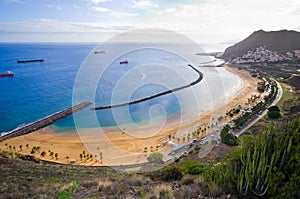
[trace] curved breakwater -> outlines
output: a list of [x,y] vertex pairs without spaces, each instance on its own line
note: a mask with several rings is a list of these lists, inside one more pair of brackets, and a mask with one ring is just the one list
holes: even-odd
[[103,106],[92,108],[90,109],[93,110],[101,110],[114,108],[126,106],[143,102],[159,97],[165,95],[176,92],[183,89],[190,87],[200,82],[203,78],[203,74],[198,70],[190,64],[187,65],[192,68],[195,72],[196,71],[199,76],[198,77],[196,80],[186,85],[179,87],[175,87],[177,88],[166,90],[168,91],[161,92],[157,94],[137,100],[131,102],[119,104],[115,105]]

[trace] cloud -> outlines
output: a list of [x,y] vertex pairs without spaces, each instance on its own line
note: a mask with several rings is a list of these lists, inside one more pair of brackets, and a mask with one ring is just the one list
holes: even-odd
[[61,10],[63,8],[59,5],[47,4],[45,4],[45,6],[51,9]]
[[297,26],[300,19],[299,15],[295,15],[296,8],[299,8],[300,1],[282,0],[255,0],[249,1],[227,0],[218,1],[212,0],[202,0],[204,1],[187,4],[182,3],[168,8],[152,11],[156,14],[151,19],[151,23],[155,24],[159,27],[166,28],[187,34],[194,38],[196,37],[206,39],[210,41],[220,42],[224,41],[237,40],[244,38],[256,30],[262,29],[267,30],[293,29]]
[[108,23],[110,24],[102,23],[89,23],[67,22],[61,22],[53,19],[47,18],[41,18],[34,21],[28,22],[24,22],[0,23],[0,33],[57,33],[81,33],[85,32],[94,33],[105,33],[110,32],[119,33],[126,30],[131,30],[137,27],[129,23]]
[[111,1],[113,0],[86,0],[87,2],[93,4],[97,4]]
[[[267,30],[293,29],[299,31],[300,29],[299,25],[300,17],[299,11],[300,5],[300,1],[290,0],[253,0],[249,1],[229,0],[225,0],[219,1],[215,0],[187,1],[180,1],[165,3],[159,5],[154,2],[163,2],[152,0],[130,0],[120,3],[116,0],[109,2],[111,0],[82,0],[80,1],[89,4],[82,7],[82,9],[87,7],[91,13],[87,13],[88,17],[93,16],[93,20],[107,20],[100,23],[85,23],[56,21],[48,18],[42,18],[32,22],[14,23],[0,23],[0,32],[28,32],[28,34],[34,32],[48,32],[52,34],[68,32],[68,34],[81,34],[85,33],[89,34],[98,33],[104,34],[108,33],[117,33],[135,28],[159,28],[168,29],[182,33],[200,43],[203,40],[208,43],[214,42],[219,43],[226,44],[243,39],[256,30],[262,29]],[[3,0],[12,3],[21,2],[21,0]],[[48,6],[54,9],[59,5],[55,4]],[[137,9],[149,9],[147,13]],[[107,1],[110,4],[100,4]],[[105,18],[97,16],[109,16]],[[82,21],[88,21],[83,18]]]
[[104,7],[100,7],[99,6],[95,7],[92,7],[91,9],[96,12],[107,13],[112,16],[115,16],[119,17],[126,16],[131,17],[136,16],[139,14],[137,13],[130,13],[122,12],[114,11]]
[[41,18],[34,21],[45,23],[48,23],[57,22],[57,20],[48,18]]
[[177,11],[177,9],[175,8],[170,8],[160,11],[159,11],[156,13],[160,15],[167,14],[174,15]]
[[133,3],[132,7],[135,8],[143,8],[141,9],[148,8],[158,8],[159,6],[160,5],[156,4],[149,0],[133,0],[132,3]]
[[103,7],[92,7],[92,10],[98,12],[111,12],[111,10],[107,8]]

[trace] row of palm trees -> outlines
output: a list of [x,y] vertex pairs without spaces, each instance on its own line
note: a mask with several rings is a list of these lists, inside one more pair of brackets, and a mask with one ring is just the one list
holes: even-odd
[[79,154],[79,157],[81,161],[86,160],[84,161],[90,160],[92,161],[94,156],[94,159],[95,157],[97,162],[97,157],[99,157],[100,161],[101,165],[102,164],[103,158],[103,153],[101,152],[99,147],[97,148],[98,150],[98,154],[93,154],[95,155],[89,154],[84,151],[83,152]]
[[[5,143],[6,148],[10,150],[11,151],[15,151],[16,152],[17,147],[16,146],[8,145],[8,143]],[[23,151],[23,145],[21,145],[23,144],[19,145],[19,151]],[[26,144],[26,148],[29,149],[29,144]]]
[[[41,155],[40,156],[44,157],[48,154],[47,153],[46,151],[43,151],[40,153],[41,149],[41,147],[39,146],[33,146],[30,151],[30,154],[34,155],[38,153],[39,154]],[[58,153],[54,153],[53,151],[49,150],[48,151],[49,155],[51,158],[55,157],[56,159],[57,161],[58,159],[58,155],[59,157]],[[5,143],[5,146],[11,151],[17,152],[16,151],[16,146],[8,145],[8,143]],[[23,151],[23,145],[21,145],[23,144],[19,145],[19,151]],[[27,150],[29,150],[29,144],[24,145],[26,146]]]
[[[157,145],[155,151],[153,146],[150,146],[150,152],[158,151],[159,145]],[[146,147],[144,147],[144,153],[147,153],[148,152],[148,148]]]
[[[41,151],[41,147],[39,146],[33,146],[30,151],[30,155],[31,153],[33,155],[38,154],[42,157],[46,157],[47,155],[47,154],[52,158],[56,157],[55,158],[57,161],[59,157],[59,154],[49,149],[48,151],[44,151],[40,152]],[[102,165],[103,157],[103,153],[101,152],[99,147],[97,147],[98,153],[98,154],[91,155],[93,154],[89,154],[84,151],[78,155],[81,161],[85,159],[86,160],[91,160],[92,162],[93,158],[97,158],[98,156]],[[8,145],[8,143],[5,143],[5,145],[7,149],[8,150],[16,152],[16,146]],[[23,151],[23,144],[19,145],[19,151]],[[69,162],[70,157],[68,156],[66,156],[67,162]],[[27,150],[29,150],[29,144],[24,145],[26,146]]]
[[[207,129],[205,126],[204,128],[200,127],[194,131],[193,130],[192,134],[188,133],[187,136],[183,136],[182,138],[178,137],[177,138],[171,134],[168,135],[170,141],[171,139],[172,141],[172,137],[174,141],[176,139],[178,144],[179,144],[181,140],[183,144],[184,143],[185,143],[187,139],[187,142],[189,142],[191,138],[192,135],[192,139],[197,138],[195,137],[199,138],[200,134],[202,135],[205,134],[210,127],[208,125]],[[159,145],[157,145],[155,151],[153,146],[150,146],[150,152],[158,151]],[[148,147],[144,147],[144,153],[147,153],[148,151]]]

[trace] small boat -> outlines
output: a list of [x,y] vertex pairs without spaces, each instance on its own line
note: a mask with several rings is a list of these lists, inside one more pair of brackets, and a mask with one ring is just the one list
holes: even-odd
[[121,60],[120,64],[128,64],[128,61],[126,60],[122,61]]
[[7,73],[1,74],[0,73],[0,77],[9,77],[10,75],[10,77],[14,76],[14,73],[11,71],[7,71]]
[[43,58],[39,58],[37,59],[24,59],[16,61],[19,63],[33,62],[42,62],[45,60]]
[[98,51],[94,51],[94,54],[102,54],[107,53],[107,50],[102,50]]

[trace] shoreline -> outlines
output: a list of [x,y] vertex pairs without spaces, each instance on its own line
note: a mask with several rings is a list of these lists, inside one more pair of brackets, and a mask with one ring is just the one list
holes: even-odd
[[[220,112],[222,113],[240,105],[244,106],[250,96],[258,93],[256,89],[259,79],[251,77],[249,72],[232,68],[228,66],[224,66],[224,70],[226,70],[241,78],[242,83],[235,93],[226,100],[226,104],[216,107],[212,110],[203,112],[200,116],[184,121],[180,121],[176,124],[172,123],[168,124],[160,131],[153,135],[153,132],[138,132],[144,135],[151,135],[146,137],[140,137],[120,131],[106,132],[101,132],[97,129],[84,129],[84,136],[69,132],[54,133],[50,126],[27,135],[22,136],[10,139],[0,143],[1,150],[8,150],[8,146],[15,146],[17,152],[29,155],[33,146],[40,146],[40,150],[34,156],[44,160],[65,164],[69,164],[72,159],[76,160],[75,165],[98,166],[104,166],[134,164],[147,162],[147,157],[150,153],[151,149],[157,150],[167,156],[172,147],[167,144],[163,146],[171,135],[170,141],[179,144],[184,144],[188,143],[188,134],[190,134],[190,142],[192,139],[192,133],[198,127],[206,128],[206,131],[202,131],[198,136],[198,138],[206,136],[212,129],[207,129],[213,120],[218,118],[211,118]],[[84,152],[94,157],[80,159],[80,155]],[[49,155],[49,150],[58,154],[58,159]],[[43,158],[40,154],[43,151],[47,152]],[[101,164],[100,156],[100,152],[102,157],[103,162]],[[20,145],[23,145],[22,150],[18,149]],[[222,121],[226,122],[234,117]],[[182,141],[185,136],[185,142]],[[29,147],[25,147],[28,143]],[[81,143],[84,142],[85,146]],[[180,140],[178,143],[178,137]]]

